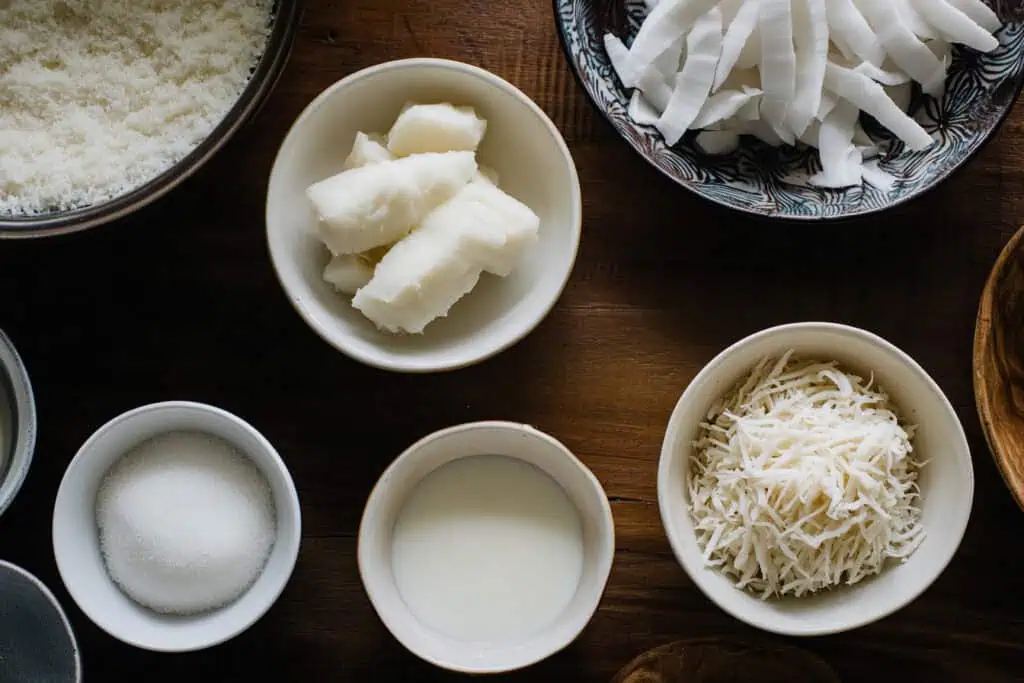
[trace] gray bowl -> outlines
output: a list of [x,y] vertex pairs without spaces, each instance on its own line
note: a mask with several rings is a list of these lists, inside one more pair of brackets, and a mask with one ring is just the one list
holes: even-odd
[[43,583],[26,571],[0,559],[0,679],[5,683],[79,683],[82,679],[81,663],[77,643],[70,624],[57,599]]
[[25,480],[33,455],[36,441],[37,419],[33,393],[26,367],[8,337],[0,330],[0,516],[10,506]]
[[[897,180],[887,191],[867,185],[843,190],[820,189],[806,183],[809,177],[820,170],[817,153],[794,147],[775,148],[745,136],[736,152],[719,156],[703,155],[694,143],[692,133],[670,148],[655,128],[635,123],[626,112],[631,92],[625,89],[612,68],[602,38],[609,29],[630,44],[647,12],[643,0],[553,0],[556,23],[569,62],[588,97],[614,128],[647,162],[690,192],[721,206],[758,217],[803,222],[842,219],[875,214],[929,192],[965,164],[991,139],[1010,112],[1024,84],[1024,23],[1002,15],[1005,24],[996,35],[1000,44],[992,53],[984,54],[956,47],[947,79],[946,94],[940,101],[917,94],[911,109],[927,131],[938,131],[938,142],[923,152],[906,152],[898,141],[891,143],[891,152],[879,165]],[[892,136],[867,117],[861,117],[866,131],[876,141],[892,141]]]

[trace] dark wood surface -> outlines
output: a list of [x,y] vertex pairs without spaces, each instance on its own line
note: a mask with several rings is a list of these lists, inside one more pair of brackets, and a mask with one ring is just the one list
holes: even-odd
[[[693,586],[670,552],[656,509],[655,471],[664,425],[683,387],[714,354],[743,335],[773,324],[810,319],[848,322],[878,332],[916,357],[950,395],[971,439],[978,487],[972,520],[960,552],[940,580],[917,602],[883,622],[849,634],[798,642],[832,664],[844,681],[998,682],[1024,679],[1024,518],[998,476],[981,433],[972,395],[971,348],[977,302],[997,252],[1024,218],[1024,114],[1019,112],[971,165],[933,194],[882,217],[838,227],[783,227],[746,220],[704,204],[659,175],[635,154],[591,108],[563,60],[548,0],[309,0],[292,60],[265,110],[202,171],[165,199],[126,221],[69,238],[0,245],[0,326],[14,339],[29,367],[37,394],[41,432],[33,468],[19,498],[0,522],[0,557],[22,565],[52,585],[67,607],[82,646],[87,681],[160,683],[268,680],[291,682],[456,680],[407,654],[380,624],[361,588],[355,560],[355,535],[365,497],[384,468],[406,445],[434,429],[470,420],[496,418],[530,422],[562,439],[593,469],[611,497],[619,538],[615,565],[601,609],[573,647],[533,668],[498,680],[605,681],[641,651],[679,638],[730,634],[770,641],[719,611]],[[406,377],[365,368],[335,352],[306,328],[281,294],[263,240],[263,196],[274,153],[292,119],[323,87],[363,66],[408,56],[444,56],[472,62],[510,79],[538,101],[563,131],[579,166],[584,196],[584,237],[576,271],[559,305],[535,333],[496,359],[452,374]],[[188,655],[158,655],[134,650],[100,633],[70,602],[57,577],[50,545],[51,508],[62,472],[80,444],[104,421],[133,406],[164,399],[191,399],[217,404],[253,422],[283,453],[300,490],[306,534],[294,578],[276,606],[251,630],[223,647]]]

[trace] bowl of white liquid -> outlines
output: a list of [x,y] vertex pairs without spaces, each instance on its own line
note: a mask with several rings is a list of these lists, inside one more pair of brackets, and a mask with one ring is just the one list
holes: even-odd
[[284,463],[271,444],[254,427],[224,410],[203,404],[177,401],[149,405],[131,410],[105,424],[86,441],[68,467],[57,494],[53,523],[53,544],[58,571],[69,593],[87,617],[115,638],[144,649],[168,652],[197,650],[222,643],[250,627],[273,605],[289,580],[297,558],[301,535],[301,517],[296,488]]
[[614,526],[608,499],[597,478],[559,441],[529,426],[504,422],[478,422],[453,427],[431,434],[410,447],[391,464],[370,494],[359,529],[358,564],[366,592],[384,624],[409,651],[439,667],[474,674],[497,673],[527,667],[567,647],[580,633],[596,611],[609,576],[614,553]]

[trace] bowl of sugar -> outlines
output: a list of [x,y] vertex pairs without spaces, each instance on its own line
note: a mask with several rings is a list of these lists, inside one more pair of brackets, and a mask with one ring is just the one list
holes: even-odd
[[10,506],[26,478],[35,448],[37,422],[33,391],[26,367],[10,339],[0,330],[0,516]]
[[614,525],[607,496],[593,473],[556,439],[527,425],[494,421],[463,424],[436,432],[413,444],[389,466],[369,496],[359,530],[358,565],[366,593],[384,624],[410,652],[439,667],[471,674],[499,673],[526,667],[560,651],[576,639],[596,611],[608,579],[614,554]]
[[53,522],[53,546],[59,573],[72,598],[87,617],[112,636],[139,648],[165,652],[182,652],[208,648],[235,637],[260,619],[280,596],[296,564],[301,536],[301,514],[296,489],[286,466],[271,444],[251,425],[224,410],[199,403],[176,401],[145,405],[120,415],[98,429],[82,446],[67,469],[56,498]]
[[77,643],[71,626],[60,604],[51,591],[37,578],[25,570],[10,563],[0,560],[0,679],[7,683],[79,683],[82,679],[82,668]]

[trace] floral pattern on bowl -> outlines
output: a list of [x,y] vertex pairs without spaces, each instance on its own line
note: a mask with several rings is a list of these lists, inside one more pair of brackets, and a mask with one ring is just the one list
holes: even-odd
[[[922,152],[903,151],[903,145],[873,121],[864,120],[865,130],[877,141],[890,141],[890,153],[881,159],[879,167],[897,179],[890,189],[883,190],[867,184],[838,191],[811,187],[806,180],[821,169],[815,149],[774,148],[745,135],[738,150],[728,155],[708,156],[697,150],[690,135],[671,148],[653,127],[637,124],[627,114],[630,93],[617,78],[604,49],[603,35],[606,30],[603,11],[617,0],[554,0],[556,19],[567,57],[587,95],[613,126],[648,162],[684,187],[702,197],[723,206],[758,216],[799,220],[835,219],[862,216],[887,209],[931,190],[972,157],[991,138],[1010,111],[1024,84],[1024,22],[1007,23],[996,35],[1001,45],[988,55],[956,47],[944,97],[940,101],[924,96],[914,97],[915,116],[929,132],[937,132],[937,143]],[[629,45],[647,11],[642,0],[625,0],[625,35],[620,35]]]

